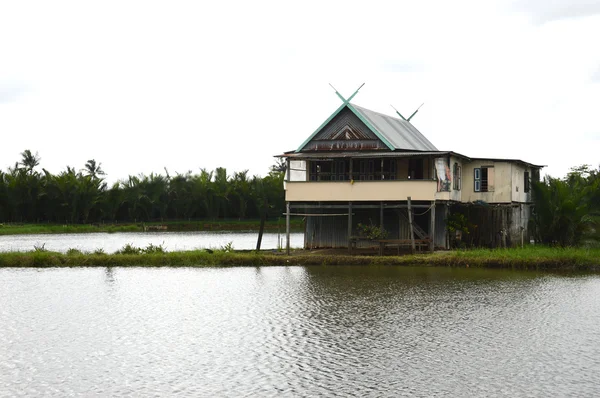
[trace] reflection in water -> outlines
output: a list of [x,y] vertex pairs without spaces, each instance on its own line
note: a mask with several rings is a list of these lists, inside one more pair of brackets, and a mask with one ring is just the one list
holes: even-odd
[[0,269],[0,389],[0,395],[167,395],[200,396],[247,395],[258,396],[337,395],[350,396],[449,395],[454,396],[593,395],[600,387],[600,279],[596,276],[563,277],[539,273],[471,269],[383,267],[259,267],[210,269],[160,268],[64,269],[32,270]]
[[106,267],[105,270],[105,280],[108,285],[110,285],[114,284],[115,280],[114,276],[114,272],[113,267]]
[[[50,251],[66,252],[72,248],[82,251],[90,252],[101,249],[108,253],[112,253],[123,248],[127,244],[143,248],[149,245],[162,246],[168,251],[181,251],[208,248],[217,249],[231,243],[236,250],[255,250],[258,233],[254,231],[200,231],[198,232],[182,232],[112,233],[60,234],[41,234],[0,236],[0,251],[31,251],[36,246],[41,246]],[[266,250],[278,249],[278,233],[266,232],[263,236],[261,249]],[[298,248],[303,246],[303,233],[290,233],[291,247]]]

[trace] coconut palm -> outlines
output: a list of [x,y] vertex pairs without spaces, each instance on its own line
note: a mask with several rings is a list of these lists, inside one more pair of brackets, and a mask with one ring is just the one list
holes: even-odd
[[31,151],[27,148],[25,151],[21,153],[22,159],[20,163],[23,167],[27,173],[32,173],[34,168],[40,164],[41,158],[37,152],[34,156]]
[[81,171],[85,171],[89,177],[90,176],[93,179],[97,179],[99,175],[105,175],[105,173],[102,169],[101,167],[101,163],[98,163],[93,159],[87,161],[84,167],[86,168]]

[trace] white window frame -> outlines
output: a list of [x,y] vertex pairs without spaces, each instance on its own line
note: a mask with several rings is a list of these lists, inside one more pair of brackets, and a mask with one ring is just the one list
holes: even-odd
[[474,171],[474,191],[477,192],[481,192],[481,168],[475,168]]

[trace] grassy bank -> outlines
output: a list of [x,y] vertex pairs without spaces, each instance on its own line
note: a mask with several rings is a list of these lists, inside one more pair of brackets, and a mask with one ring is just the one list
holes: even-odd
[[113,254],[72,252],[68,254],[40,251],[21,253],[16,252],[0,253],[0,267],[69,267],[92,266],[144,266],[151,267],[172,266],[181,267],[243,266],[302,265],[400,265],[504,268],[523,269],[583,271],[600,271],[600,249],[530,247],[525,249],[511,249],[491,250],[481,249],[465,251],[440,252],[429,254],[398,256],[369,256],[323,255],[302,251],[295,251],[289,256],[273,252],[254,252],[196,251],[157,253]]
[[[260,220],[251,219],[253,220],[229,220],[179,221],[175,221],[144,223],[102,224],[70,224],[66,225],[52,224],[0,224],[0,235],[39,234],[84,233],[105,232],[109,233],[120,232],[143,232],[146,226],[151,228],[162,226],[166,227],[166,231],[176,232],[185,231],[201,231],[258,230],[260,225]],[[265,230],[270,231],[285,231],[285,219],[274,220],[270,220],[265,223]],[[303,223],[301,219],[291,219],[291,228],[296,231],[303,229]]]

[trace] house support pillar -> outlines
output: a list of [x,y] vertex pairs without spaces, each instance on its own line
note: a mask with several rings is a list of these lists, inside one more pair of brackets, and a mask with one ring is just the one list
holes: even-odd
[[351,254],[352,252],[352,244],[351,240],[352,234],[352,202],[349,201],[348,204],[348,229],[347,227],[348,233],[348,249]]
[[411,253],[414,254],[416,249],[415,244],[414,235],[413,222],[413,218],[411,206],[411,197],[407,197],[407,208],[409,224],[410,237],[411,241]]
[[290,206],[289,202],[286,202],[286,253],[289,257],[290,253]]
[[435,201],[432,201],[432,203],[430,213],[430,240],[431,238],[430,247],[430,251],[432,252],[434,251],[435,243],[435,210],[436,206]]
[[444,232],[445,240],[445,249],[449,250],[450,248],[450,238],[449,233],[447,227],[447,222],[449,214],[449,206],[447,202],[444,207],[444,217],[445,223],[444,221],[445,229],[445,234]]

